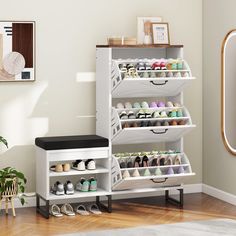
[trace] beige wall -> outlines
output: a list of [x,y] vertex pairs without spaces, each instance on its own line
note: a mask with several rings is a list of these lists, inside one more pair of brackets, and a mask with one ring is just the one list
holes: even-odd
[[226,34],[232,29],[236,29],[236,13],[235,15],[236,4],[235,0],[207,0],[203,2],[204,15],[203,13],[204,19],[204,65],[203,69],[204,73],[204,80],[203,84],[204,92],[204,112],[203,110],[204,118],[204,140],[203,138],[204,148],[203,177],[204,183],[236,195],[236,187],[235,183],[236,175],[236,158],[227,152],[223,144],[220,131],[220,103],[221,99],[220,94],[220,70],[221,66],[220,62],[221,50],[221,44]]
[[33,83],[0,83],[0,134],[8,139],[10,147],[6,152],[1,148],[2,153],[0,157],[0,168],[7,165],[11,165],[25,172],[29,181],[27,191],[35,191],[35,167],[34,138],[38,136],[51,135],[82,134],[89,134],[95,132],[95,118],[82,118],[78,116],[95,115],[95,84],[77,83],[76,78],[77,72],[95,72],[95,44],[106,42],[106,37],[110,35],[124,35],[131,36],[136,35],[136,16],[163,16],[164,20],[170,23],[170,34],[172,43],[180,43],[185,45],[185,56],[191,66],[193,73],[198,79],[186,91],[185,103],[192,115],[193,120],[198,126],[192,133],[187,136],[186,145],[186,151],[197,175],[189,182],[202,183],[202,0],[177,0],[173,1],[153,0],[122,0],[118,1],[112,0],[88,1],[75,0],[65,1],[52,0],[47,2],[26,0],[16,1],[1,1],[0,11],[1,19],[12,20],[35,20],[37,32],[37,81]]

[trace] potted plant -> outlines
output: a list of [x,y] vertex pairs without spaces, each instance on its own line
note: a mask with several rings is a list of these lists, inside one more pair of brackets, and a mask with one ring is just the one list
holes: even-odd
[[[12,199],[20,193],[24,193],[25,189],[25,185],[27,181],[23,173],[19,171],[18,172],[15,168],[9,167],[5,167],[7,168],[0,169],[0,202],[4,197],[8,203],[9,200],[12,201],[14,200]],[[3,143],[7,148],[8,146],[7,140],[0,136],[0,143]],[[24,205],[25,201],[24,197],[25,196],[22,195],[18,196],[20,200],[22,205]]]

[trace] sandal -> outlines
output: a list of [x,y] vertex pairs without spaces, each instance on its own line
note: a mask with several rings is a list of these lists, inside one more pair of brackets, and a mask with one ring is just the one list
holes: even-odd
[[87,208],[88,211],[94,214],[99,215],[103,213],[99,210],[99,208],[97,204],[91,204],[93,205],[89,205]]
[[58,217],[62,217],[64,215],[61,214],[59,206],[55,204],[53,204],[52,206],[51,204],[49,211],[52,216]]
[[75,212],[83,216],[89,215],[90,214],[86,209],[84,205],[79,205],[75,208]]
[[75,216],[75,214],[71,205],[67,203],[63,205],[62,204],[61,211],[62,213],[68,216]]
[[179,155],[177,155],[174,160],[174,165],[181,165],[181,156]]

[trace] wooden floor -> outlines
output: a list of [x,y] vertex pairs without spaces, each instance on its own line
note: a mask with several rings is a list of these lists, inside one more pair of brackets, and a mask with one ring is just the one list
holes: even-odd
[[35,213],[35,208],[30,208],[16,209],[17,216],[15,218],[10,215],[8,217],[1,213],[0,218],[0,235],[8,236],[12,235],[16,236],[21,235],[50,235],[72,233],[84,231],[93,231],[98,230],[131,227],[156,224],[162,224],[200,220],[204,220],[218,218],[227,218],[236,219],[236,207],[216,199],[204,194],[186,194],[184,198],[185,202],[184,209],[181,210],[171,205],[165,205],[163,197],[138,199],[118,201],[114,201],[113,206],[113,213],[104,213],[98,216],[94,215],[88,216],[79,216],[58,218],[52,217],[48,220]]

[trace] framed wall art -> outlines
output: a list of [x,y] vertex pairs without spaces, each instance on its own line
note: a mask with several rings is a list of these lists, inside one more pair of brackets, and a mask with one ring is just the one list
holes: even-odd
[[168,23],[152,23],[152,30],[153,44],[168,45],[170,44],[169,30],[169,26]]
[[152,31],[151,29],[152,23],[157,23],[162,21],[162,18],[160,17],[137,17],[137,43],[140,44],[151,44],[153,43],[152,36]]
[[0,21],[0,81],[35,81],[35,21]]

